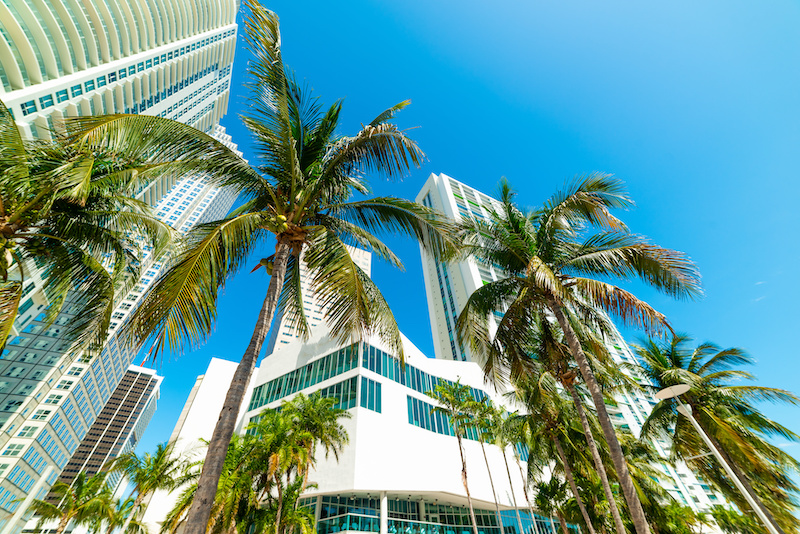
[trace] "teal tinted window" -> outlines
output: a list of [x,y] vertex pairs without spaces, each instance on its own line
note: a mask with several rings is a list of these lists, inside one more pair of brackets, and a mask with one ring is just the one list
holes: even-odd
[[23,116],[36,112],[37,110],[36,102],[34,100],[30,100],[21,104],[21,107]]
[[115,72],[113,72],[108,74],[108,79],[109,83],[112,83],[116,81],[117,79],[117,73]]
[[[341,349],[313,361],[302,367],[255,388],[248,410],[252,410],[280,399],[306,388],[355,368],[358,360],[357,345],[353,345]],[[355,404],[355,388],[352,399]]]
[[136,71],[136,67],[133,65],[131,65],[128,69],[128,74],[131,75],[135,74]]
[[32,299],[28,299],[23,303],[19,306],[18,313],[20,315],[24,313],[28,310],[33,306],[33,302]]
[[81,84],[77,84],[71,87],[71,93],[73,98],[77,96],[82,95],[83,91]]
[[122,79],[126,77],[127,75],[127,73],[126,69],[120,69],[118,73],[120,79]]
[[140,72],[144,70],[144,62],[139,62],[137,66],[137,70]]
[[[455,436],[455,432],[447,416],[441,413],[431,413],[434,407],[433,405],[411,396],[407,396],[408,420],[410,424],[437,433],[446,435]],[[463,438],[478,441],[478,431],[473,427],[466,427]]]
[[[441,382],[452,384],[451,381],[428,374],[411,365],[407,364],[403,370],[398,359],[376,348],[364,343],[362,347],[362,366],[382,376],[422,393],[427,393],[433,390]],[[470,393],[475,400],[480,401],[488,396],[484,391],[474,388],[470,388]]]
[[85,82],[84,86],[86,91],[88,92],[94,90],[95,88],[95,82],[92,80],[88,80],[90,81]]
[[376,412],[381,413],[381,384],[362,376],[361,385],[361,391],[360,406]]
[[63,102],[69,99],[68,93],[67,90],[61,90],[56,92],[56,98],[59,103]]
[[97,87],[102,87],[106,85],[107,85],[106,77],[105,76],[101,76],[96,79],[97,83]]

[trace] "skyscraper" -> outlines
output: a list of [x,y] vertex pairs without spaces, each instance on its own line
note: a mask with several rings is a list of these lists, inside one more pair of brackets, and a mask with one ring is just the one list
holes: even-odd
[[[13,114],[24,136],[48,138],[61,118],[106,113],[141,113],[171,118],[200,129],[235,149],[235,145],[218,122],[227,110],[237,31],[237,0],[165,0],[159,3],[146,0],[57,0],[52,2],[26,1],[0,2],[0,98]],[[52,326],[43,322],[47,299],[41,290],[42,273],[34,271],[25,282],[19,313],[0,363],[0,534],[19,532],[25,519],[16,514],[26,496],[43,497],[67,465],[128,370],[135,354],[118,343],[116,335],[126,318],[164,266],[144,251],[141,282],[129,293],[121,296],[113,315],[108,341],[100,356],[92,359],[82,354],[66,354],[69,344],[63,337],[73,312],[68,305]],[[202,176],[191,176],[178,181],[152,182],[138,197],[155,208],[158,217],[182,232],[195,224],[220,217],[229,211],[234,195],[212,185]],[[140,412],[136,426],[146,425],[150,406]]]
[[[422,250],[423,271],[436,358],[475,361],[468,347],[463,347],[458,342],[455,333],[455,320],[464,307],[470,294],[485,283],[503,279],[504,273],[493,266],[482,263],[475,258],[468,258],[464,261],[447,263],[440,262]],[[488,219],[493,206],[499,206],[498,201],[475,189],[444,174],[431,174],[417,196],[416,201],[438,210],[455,220],[467,218]],[[680,462],[673,467],[668,461],[656,466],[662,473],[659,482],[676,500],[696,510],[708,510],[712,505],[723,503],[722,499]],[[606,406],[612,421],[619,428],[631,430],[637,437],[641,431],[641,427],[657,400],[640,393],[623,392],[616,395],[616,404]],[[618,332],[616,338],[608,342],[607,347],[615,362],[619,364],[636,362],[635,357]],[[668,458],[669,444],[658,440],[652,443],[662,457]]]
[[[77,475],[82,472],[91,477],[98,472],[111,460],[122,454],[134,449],[156,409],[162,378],[152,369],[130,366],[68,463],[58,478],[58,482],[71,484]],[[115,472],[111,481],[113,487],[120,480],[121,475]]]

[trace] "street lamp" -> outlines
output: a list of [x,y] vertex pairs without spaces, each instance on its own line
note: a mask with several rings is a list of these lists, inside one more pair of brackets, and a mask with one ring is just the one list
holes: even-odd
[[705,432],[693,416],[691,407],[682,403],[680,396],[690,390],[690,386],[686,384],[678,384],[663,389],[656,393],[655,397],[660,400],[666,400],[671,398],[675,398],[678,404],[678,412],[689,420],[718,461],[734,484],[741,493],[754,512],[770,534],[780,534],[779,532],[768,518],[761,507],[756,501],[754,496],[750,494],[719,451]]

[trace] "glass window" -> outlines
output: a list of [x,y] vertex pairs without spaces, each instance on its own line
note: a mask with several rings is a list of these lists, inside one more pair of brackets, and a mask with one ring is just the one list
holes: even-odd
[[24,448],[24,444],[11,444],[3,451],[2,456],[18,456],[22,449]]
[[33,420],[41,420],[46,418],[51,412],[50,410],[37,410],[32,417]]
[[33,435],[36,431],[38,427],[34,426],[24,426],[20,431],[18,434],[18,437],[32,437]]
[[144,67],[144,62],[139,62],[137,66],[137,68],[138,72],[142,72],[144,70],[145,66]]
[[36,112],[37,110],[36,102],[34,100],[30,100],[21,104],[21,107],[23,116]]
[[83,91],[82,85],[80,84],[76,84],[71,87],[71,93],[73,98],[77,96],[78,96],[82,95]]
[[115,82],[117,79],[117,74],[116,72],[112,72],[108,74],[108,82],[111,83]]
[[102,87],[106,85],[107,85],[107,83],[105,75],[101,76],[96,79],[97,83],[97,87]]
[[90,81],[85,82],[84,86],[86,91],[88,92],[94,90],[95,88],[95,82],[92,80],[88,80]]
[[126,69],[123,68],[118,71],[119,78],[122,79],[126,77],[127,76],[127,72]]
[[147,59],[145,63],[145,68],[151,68],[153,65],[153,60],[151,59]]
[[131,75],[135,74],[136,72],[136,66],[132,65],[128,67],[128,74]]
[[61,90],[56,92],[56,99],[58,103],[64,102],[65,101],[69,98],[67,90]]

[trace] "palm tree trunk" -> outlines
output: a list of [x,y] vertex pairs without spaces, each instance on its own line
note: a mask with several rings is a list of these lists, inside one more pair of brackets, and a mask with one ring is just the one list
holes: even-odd
[[606,470],[601,458],[582,402],[573,381],[567,379],[564,384],[570,393],[579,416],[583,429],[595,466],[603,487],[618,534],[627,534],[618,509],[614,495],[611,489]]
[[279,475],[276,474],[275,481],[276,479],[276,486],[278,494],[278,500],[276,513],[275,528],[275,534],[279,534],[283,508],[283,498],[282,483]]
[[752,497],[778,532],[784,534],[784,531],[778,525],[774,517],[758,496],[747,477],[739,468],[724,448],[722,448],[716,439],[706,432],[709,438],[742,483],[742,484]]
[[509,479],[510,490],[516,514],[518,522],[519,530],[520,534],[525,534],[522,524],[521,518],[517,504],[516,497],[513,487],[513,483],[507,458],[505,447],[501,445],[501,448],[507,470],[508,479]]
[[585,383],[590,393],[598,415],[598,419],[604,434],[629,511],[636,530],[637,534],[650,534],[650,529],[623,453],[605,406],[605,402],[603,394],[577,337],[571,325],[567,319],[562,306],[552,295],[549,299],[549,307],[554,314],[566,338],[572,354],[578,366]]
[[537,526],[534,512],[530,498],[528,492],[528,487],[527,478],[525,475],[521,465],[519,456],[516,453],[514,456],[520,472],[523,484],[523,490],[524,494],[531,517],[531,519],[533,526],[533,530],[535,534],[540,534]]
[[560,511],[557,511],[556,514],[559,520],[559,521],[563,534],[570,534],[568,528],[567,524],[563,515]]
[[72,518],[72,515],[66,514],[60,519],[56,530],[55,534],[63,534]]
[[472,502],[471,496],[468,485],[467,476],[467,467],[464,455],[461,435],[457,431],[456,434],[462,465],[462,482],[466,492],[474,534],[478,534],[477,523]]
[[184,534],[205,534],[230,441],[234,431],[241,406],[258,357],[272,322],[284,280],[291,247],[285,243],[279,242],[276,248],[273,270],[266,297],[264,301],[249,344],[235,372],[216,426],[209,444],[192,506],[187,516]]
[[596,534],[595,531],[577,487],[570,467],[560,441],[557,436],[552,435],[553,440],[559,456],[562,462],[567,480],[578,505],[587,527],[589,534]]
[[482,439],[480,442],[488,473],[491,487],[496,508],[498,524],[502,529],[502,520],[501,520],[499,504],[497,497],[489,463],[488,458],[486,454],[485,445]]
[[122,526],[120,532],[124,534],[127,530],[130,524],[133,519],[146,495],[137,492],[137,496],[134,501],[133,505],[129,514]]

